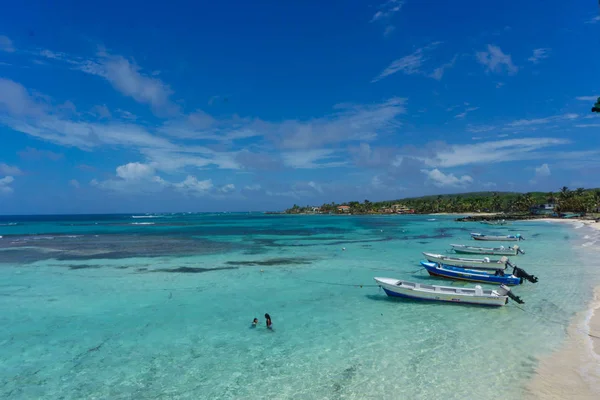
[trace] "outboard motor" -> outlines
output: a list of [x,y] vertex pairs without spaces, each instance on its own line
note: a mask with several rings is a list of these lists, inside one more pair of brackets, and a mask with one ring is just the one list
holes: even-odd
[[522,234],[517,234],[516,237],[517,237],[519,241],[524,240],[526,239],[522,236],[520,235]]
[[538,278],[536,276],[528,274],[525,270],[520,268],[516,266],[512,266],[513,268],[513,275],[519,278],[521,278],[521,280],[525,279],[533,283],[534,283],[538,282]]
[[509,287],[503,284],[495,291],[500,295],[503,296],[507,296],[519,304],[524,304],[524,301],[518,296],[514,295]]
[[516,250],[518,255],[519,252],[520,253],[524,255],[525,253],[520,247],[515,245],[514,247]]

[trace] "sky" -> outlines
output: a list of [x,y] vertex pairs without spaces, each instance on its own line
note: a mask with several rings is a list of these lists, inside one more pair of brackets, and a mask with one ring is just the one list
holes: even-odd
[[597,1],[544,0],[491,2],[475,0],[301,1],[172,2],[156,4],[141,1],[57,2],[23,0],[4,7],[0,17],[0,214],[238,211],[282,210],[294,204],[313,205],[329,202],[390,200],[412,196],[477,191],[556,191],[561,187],[600,187],[600,115],[590,111],[600,92],[600,15]]

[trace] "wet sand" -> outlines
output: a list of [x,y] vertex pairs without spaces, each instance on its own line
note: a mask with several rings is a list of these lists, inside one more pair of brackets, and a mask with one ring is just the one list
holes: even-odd
[[[533,378],[526,388],[524,398],[529,399],[542,399],[546,400],[555,399],[592,400],[600,399],[600,286],[596,286],[594,293],[594,298],[587,310],[578,313],[569,327],[567,333],[567,339],[560,349],[546,358],[542,359]],[[582,224],[599,231],[600,224],[592,221],[575,219],[571,220],[544,219],[549,222],[568,223],[576,226]],[[600,247],[588,250],[600,251]]]

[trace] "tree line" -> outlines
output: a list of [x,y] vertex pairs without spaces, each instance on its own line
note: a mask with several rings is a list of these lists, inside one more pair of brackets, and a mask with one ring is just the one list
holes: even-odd
[[365,200],[363,202],[353,201],[337,204],[335,202],[322,204],[321,206],[300,206],[296,204],[284,212],[291,214],[308,213],[342,213],[337,207],[342,206],[349,206],[349,212],[353,214],[371,214],[390,213],[393,205],[398,204],[412,210],[416,213],[436,213],[491,212],[528,213],[534,206],[542,204],[553,204],[555,212],[560,213],[570,212],[581,213],[597,212],[600,205],[600,189],[589,189],[579,188],[571,191],[568,187],[563,187],[557,192],[533,192],[525,193],[503,192],[482,192],[448,195],[428,196],[376,202]]

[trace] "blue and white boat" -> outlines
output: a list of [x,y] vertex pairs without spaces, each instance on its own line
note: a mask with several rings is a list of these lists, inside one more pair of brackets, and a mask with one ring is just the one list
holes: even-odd
[[429,275],[449,279],[469,281],[496,284],[502,284],[512,286],[521,284],[524,279],[511,274],[505,274],[503,269],[499,269],[493,273],[490,271],[486,271],[462,268],[453,266],[430,262],[421,261],[421,265],[428,271]]
[[475,240],[486,241],[516,241],[525,240],[520,234],[512,235],[494,236],[496,235],[487,235],[479,233],[471,233],[471,237]]
[[518,297],[511,293],[511,289],[505,285],[500,285],[496,290],[484,289],[478,285],[473,288],[464,288],[434,285],[425,284],[389,278],[375,277],[374,279],[377,283],[385,292],[388,296],[421,300],[483,305],[488,306],[504,306],[508,301],[509,297],[520,304],[524,302]]

